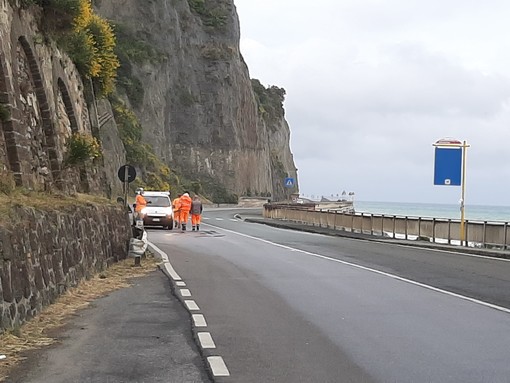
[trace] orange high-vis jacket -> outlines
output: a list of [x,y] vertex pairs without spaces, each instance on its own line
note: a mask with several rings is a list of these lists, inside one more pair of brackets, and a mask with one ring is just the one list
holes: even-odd
[[191,209],[192,199],[188,196],[184,195],[180,197],[180,210],[186,212],[190,213],[189,212]]
[[174,199],[172,203],[174,213],[175,212],[179,212],[180,210],[181,205],[180,202],[180,197],[178,197]]
[[144,197],[140,194],[139,193],[136,197],[136,212],[141,212],[141,210],[147,206],[147,202]]

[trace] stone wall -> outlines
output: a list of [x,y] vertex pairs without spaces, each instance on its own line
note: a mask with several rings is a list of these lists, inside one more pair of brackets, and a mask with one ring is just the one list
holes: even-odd
[[12,223],[0,227],[0,329],[7,329],[21,324],[41,311],[43,307],[51,303],[70,287],[106,268],[108,264],[126,257],[131,230],[125,210],[118,206],[96,206],[91,204],[82,206],[74,206],[58,211],[43,211],[25,207],[13,207],[8,215],[12,219]]
[[39,29],[40,8],[36,7],[25,9],[10,5],[16,1],[0,0],[0,107],[8,111],[9,117],[0,122],[1,133],[0,138],[0,170],[12,172],[17,185],[36,190],[50,190],[59,189],[65,192],[85,192],[104,194],[104,174],[100,163],[81,169],[65,167],[66,144],[73,133],[92,134],[88,108],[83,92],[84,86],[76,68],[67,55],[62,52]]

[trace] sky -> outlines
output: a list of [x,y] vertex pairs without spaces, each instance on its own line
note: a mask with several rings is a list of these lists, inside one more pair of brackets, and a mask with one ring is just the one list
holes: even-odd
[[442,138],[455,138],[468,143],[466,166],[466,204],[510,206],[510,34],[510,2],[497,0],[313,0],[235,0],[241,27],[241,51],[253,78],[258,78],[263,84],[284,87],[287,93],[284,106],[291,131],[291,146],[298,172],[300,192],[305,195],[328,195],[353,191],[357,200],[459,204],[461,191],[459,186],[433,186],[434,142]]

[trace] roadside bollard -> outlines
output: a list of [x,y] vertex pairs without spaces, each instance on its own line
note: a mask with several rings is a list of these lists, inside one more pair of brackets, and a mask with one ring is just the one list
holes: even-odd
[[141,256],[137,256],[133,259],[135,260],[134,265],[136,267],[141,267]]

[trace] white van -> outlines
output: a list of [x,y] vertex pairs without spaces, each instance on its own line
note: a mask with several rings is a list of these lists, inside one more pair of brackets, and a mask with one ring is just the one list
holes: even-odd
[[162,226],[167,229],[172,230],[174,225],[174,218],[172,204],[169,192],[153,191],[145,191],[143,195],[147,202],[147,205],[141,212],[143,216],[143,222],[144,226]]

